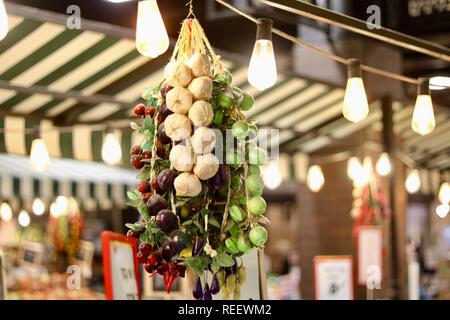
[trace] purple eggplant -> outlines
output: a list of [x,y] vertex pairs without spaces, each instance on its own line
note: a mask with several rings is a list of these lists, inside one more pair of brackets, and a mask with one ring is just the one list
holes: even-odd
[[212,300],[212,296],[208,283],[205,283],[205,286],[203,291],[202,300]]
[[204,242],[203,238],[197,235],[196,234],[194,245],[192,252],[192,256],[196,256],[200,253],[204,246]]
[[213,190],[219,190],[223,183],[220,176],[218,172],[212,179],[211,177],[211,186]]
[[198,277],[195,279],[193,291],[193,297],[196,299],[201,299],[203,294],[203,291],[200,277]]
[[217,294],[220,290],[219,282],[216,274],[215,273],[212,279],[210,290],[212,294]]
[[226,168],[227,167],[223,164],[220,164],[218,172],[220,176],[221,181],[224,183],[228,181],[228,174]]
[[168,242],[163,245],[161,254],[162,254],[163,259],[167,262],[169,262],[175,258],[176,254],[172,250],[169,242]]

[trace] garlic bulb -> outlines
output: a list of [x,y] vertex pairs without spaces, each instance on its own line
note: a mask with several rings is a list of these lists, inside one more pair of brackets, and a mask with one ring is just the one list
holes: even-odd
[[201,155],[197,157],[196,162],[194,166],[193,172],[202,180],[206,180],[212,178],[217,172],[219,168],[219,161],[217,157],[215,155],[211,154],[204,154],[206,155]]
[[169,159],[172,166],[178,171],[191,171],[194,163],[194,155],[191,147],[185,145],[180,144],[173,146],[170,152]]
[[192,80],[188,87],[188,89],[192,94],[195,100],[205,100],[207,101],[211,98],[213,85],[212,86],[212,81],[209,77],[203,76],[202,77],[196,78]]
[[191,72],[190,68],[182,62],[173,61],[166,65],[164,72],[164,76],[166,83],[172,87],[176,87],[180,86],[182,87],[186,87],[192,79]]
[[200,194],[202,190],[202,185],[199,179],[196,175],[189,172],[183,172],[176,177],[174,181],[174,186],[177,196],[194,197]]
[[210,76],[211,74],[211,66],[210,61],[207,55],[206,54],[196,53],[185,63],[190,67],[193,77],[196,78],[204,76]]
[[192,106],[193,98],[192,94],[186,89],[182,87],[175,87],[167,93],[166,100],[167,108],[171,111],[175,113],[182,114],[182,115],[186,114],[191,107]]
[[189,110],[188,116],[189,118],[192,122],[195,127],[203,127],[201,126],[207,127],[212,122],[214,115],[213,110],[211,106],[208,102],[200,100],[195,102]]
[[164,122],[164,127],[166,135],[173,141],[181,141],[189,137],[190,137],[192,131],[191,124],[189,118],[183,115],[177,114],[175,113],[168,116],[167,117]]
[[210,153],[214,149],[216,142],[216,138],[214,130],[206,127],[197,128],[191,138],[191,142],[193,150],[195,154],[201,154]]

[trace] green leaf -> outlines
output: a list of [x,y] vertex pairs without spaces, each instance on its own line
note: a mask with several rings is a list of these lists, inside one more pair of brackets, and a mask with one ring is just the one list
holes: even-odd
[[137,191],[129,191],[128,190],[127,195],[130,200],[134,200],[139,199],[141,198],[141,194],[140,192],[136,190]]
[[138,174],[137,179],[140,180],[146,180],[150,179],[150,171],[151,170],[147,169],[142,171]]
[[204,234],[205,232],[204,228],[203,227],[199,222],[200,221],[194,220],[193,221],[194,225],[199,229],[200,233]]
[[136,200],[131,200],[126,203],[128,206],[135,207],[135,208],[139,206],[142,203],[140,199],[134,199]]
[[234,259],[229,255],[225,253],[224,253],[217,255],[217,262],[220,266],[225,267],[230,267],[234,265],[235,263]]
[[137,207],[137,208],[141,216],[146,220],[147,220],[149,216],[148,215],[148,208],[146,204],[142,204]]
[[217,255],[213,260],[211,264],[211,271],[214,273],[218,272],[220,270],[220,266],[217,259]]
[[201,277],[206,269],[207,269],[209,260],[207,257],[198,256],[196,257],[190,257],[185,259],[186,263],[195,273],[198,277]]
[[139,223],[126,223],[125,226],[130,229],[134,231],[143,231],[141,230],[145,229],[145,224]]
[[154,138],[150,139],[147,141],[146,142],[142,147],[143,150],[151,150],[153,146],[153,139]]
[[214,216],[210,216],[208,219],[209,224],[215,227],[220,229],[221,227],[219,223],[215,217]]
[[139,237],[140,242],[151,243],[151,238],[148,232],[146,232],[142,233]]

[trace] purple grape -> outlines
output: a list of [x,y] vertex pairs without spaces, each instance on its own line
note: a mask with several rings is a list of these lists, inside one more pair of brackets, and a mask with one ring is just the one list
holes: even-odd
[[172,252],[177,253],[181,252],[181,251],[187,247],[189,242],[189,238],[186,233],[183,232],[179,230],[177,230],[171,233],[169,242]]
[[172,111],[168,109],[166,104],[164,101],[159,108],[159,116],[161,117],[161,121],[164,121],[167,117],[169,115],[173,113]]

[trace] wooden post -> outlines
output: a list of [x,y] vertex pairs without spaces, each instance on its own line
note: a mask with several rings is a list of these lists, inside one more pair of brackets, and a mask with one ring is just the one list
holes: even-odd
[[404,209],[400,203],[401,197],[398,192],[399,180],[402,179],[401,166],[395,157],[395,139],[392,104],[392,99],[387,96],[382,99],[382,118],[383,128],[382,135],[384,150],[389,154],[392,165],[392,169],[389,181],[389,194],[391,213],[390,225],[391,255],[392,281],[393,299],[401,299],[404,295],[404,285],[402,267],[402,258],[404,249],[402,245],[404,242],[402,238],[404,234],[404,219],[400,217],[404,216]]

